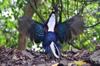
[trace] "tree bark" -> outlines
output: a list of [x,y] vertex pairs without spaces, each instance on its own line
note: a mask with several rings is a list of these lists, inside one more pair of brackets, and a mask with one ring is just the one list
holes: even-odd
[[20,50],[25,50],[26,44],[26,34],[24,33],[19,32],[19,39],[18,43],[19,41],[18,48]]
[[[19,36],[18,45],[18,49],[21,50],[25,50],[26,46],[26,41],[28,34],[28,30],[32,22],[32,18],[34,11],[29,2],[24,8],[24,14],[20,19],[19,17],[18,24]],[[34,6],[35,9],[41,2],[41,0],[30,0],[30,1]]]
[[20,50],[25,50],[26,46],[26,40],[28,36],[28,30],[30,27],[33,21],[32,18],[31,18],[28,16],[24,16],[20,18],[18,22],[18,25],[19,35],[18,48]]

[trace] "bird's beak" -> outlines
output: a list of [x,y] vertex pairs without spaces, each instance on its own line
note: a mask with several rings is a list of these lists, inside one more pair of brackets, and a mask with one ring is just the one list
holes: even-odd
[[56,58],[60,58],[60,53],[59,49],[54,42],[51,42],[50,47],[51,50],[53,54]]

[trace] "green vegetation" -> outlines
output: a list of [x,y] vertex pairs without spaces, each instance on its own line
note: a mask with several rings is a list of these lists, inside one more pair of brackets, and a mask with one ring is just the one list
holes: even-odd
[[[94,1],[90,0],[62,0],[63,7],[62,10],[62,21],[63,21],[70,18],[72,16],[76,14],[74,13],[77,13],[82,6],[85,5],[82,15],[84,16],[85,25],[87,28],[83,31],[85,32],[73,40],[73,45],[78,48],[83,49],[87,49],[91,51],[94,50],[96,45],[99,44],[100,44],[100,6],[100,1],[98,0],[92,0]],[[28,0],[0,0],[0,46],[12,47],[16,48],[18,45],[18,34],[19,34],[17,29],[18,27],[18,18],[22,16],[23,16],[24,12],[23,13],[23,9],[26,4]],[[42,1],[38,7],[37,5],[37,10],[39,14],[41,14],[45,20],[49,17],[48,16],[50,13],[52,9],[52,0],[42,0]],[[40,22],[42,22],[42,21],[35,12],[32,18]],[[66,43],[62,45],[64,45],[64,51],[67,48],[69,48],[69,45],[67,45],[65,46]],[[30,48],[31,47],[30,45],[32,44],[28,39],[27,46],[28,44]],[[56,2],[60,0],[54,0],[56,4],[57,3],[60,4],[59,2]],[[97,23],[99,23],[99,24],[95,25]],[[94,25],[94,26],[92,26],[90,25]],[[91,27],[88,27],[89,26]]]

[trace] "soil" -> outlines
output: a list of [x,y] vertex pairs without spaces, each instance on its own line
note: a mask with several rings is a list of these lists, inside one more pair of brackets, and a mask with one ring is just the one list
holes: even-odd
[[12,48],[10,48],[0,47],[0,66],[100,66],[100,51],[99,49],[91,53],[86,50],[70,51],[63,52],[61,57],[60,59],[52,58],[48,57],[47,55],[42,52],[36,52],[33,50],[26,50],[20,51],[16,49]]

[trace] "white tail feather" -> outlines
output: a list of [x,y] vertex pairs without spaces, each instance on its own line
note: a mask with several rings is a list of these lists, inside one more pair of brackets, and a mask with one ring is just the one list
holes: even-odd
[[[52,52],[56,58],[59,58],[60,52],[56,45],[55,46],[54,42],[51,42],[50,47]],[[58,55],[56,53],[55,49],[57,49]]]

